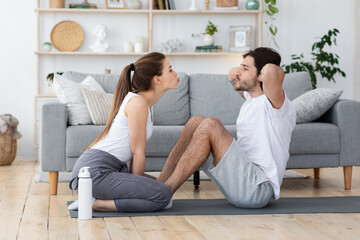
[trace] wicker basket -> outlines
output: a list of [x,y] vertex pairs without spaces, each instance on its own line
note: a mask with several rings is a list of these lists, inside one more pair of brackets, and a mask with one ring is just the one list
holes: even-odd
[[216,0],[216,6],[219,7],[231,7],[238,6],[238,0]]
[[15,138],[13,136],[15,131],[15,127],[8,127],[7,131],[4,133],[0,133],[0,166],[6,165],[10,165],[14,160],[16,156],[17,148],[17,139],[13,139]]

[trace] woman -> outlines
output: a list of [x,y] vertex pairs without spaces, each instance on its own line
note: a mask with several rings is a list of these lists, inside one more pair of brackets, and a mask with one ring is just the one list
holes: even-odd
[[[124,68],[116,87],[109,119],[104,129],[94,142],[90,144],[76,162],[73,171],[73,180],[77,180],[79,169],[85,166],[90,166],[90,172],[93,183],[93,211],[139,212],[156,211],[171,207],[171,200],[172,192],[168,186],[154,179],[144,175],[145,163],[145,154],[146,140],[151,137],[153,125],[152,107],[164,94],[167,90],[178,88],[179,79],[176,72],[172,70],[170,63],[164,54],[154,52],[146,55]],[[76,200],[68,209],[76,209],[78,204]],[[129,169],[125,163],[129,162]]]

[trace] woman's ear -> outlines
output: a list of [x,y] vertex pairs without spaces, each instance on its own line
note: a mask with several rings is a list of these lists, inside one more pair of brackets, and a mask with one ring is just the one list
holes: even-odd
[[159,76],[155,75],[153,78],[153,81],[155,85],[161,85],[161,78],[160,80]]

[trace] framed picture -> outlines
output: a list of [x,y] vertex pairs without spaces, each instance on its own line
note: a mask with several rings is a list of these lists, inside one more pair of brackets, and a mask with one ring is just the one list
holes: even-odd
[[125,7],[124,0],[105,0],[107,10],[108,9],[124,9]]
[[249,25],[250,26],[230,26],[229,47],[229,51],[232,52],[242,52],[247,51],[251,49],[252,29],[253,28]]

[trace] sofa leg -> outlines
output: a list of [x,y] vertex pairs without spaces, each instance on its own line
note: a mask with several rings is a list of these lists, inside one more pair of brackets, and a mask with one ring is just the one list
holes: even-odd
[[49,172],[48,174],[50,189],[50,194],[53,195],[57,195],[58,178],[58,172],[52,171],[53,172]]
[[314,179],[320,179],[320,168],[314,168]]
[[351,190],[352,173],[352,166],[345,166],[347,167],[343,167],[344,176],[345,190]]
[[200,180],[199,171],[195,171],[197,172],[194,172],[193,176],[193,180],[194,188],[197,189],[198,189],[200,184]]

